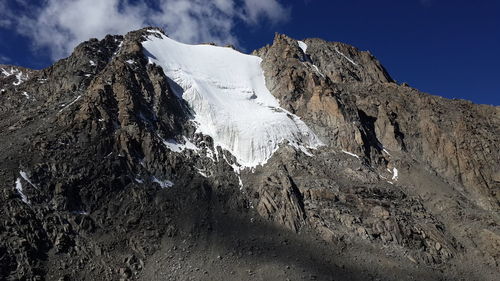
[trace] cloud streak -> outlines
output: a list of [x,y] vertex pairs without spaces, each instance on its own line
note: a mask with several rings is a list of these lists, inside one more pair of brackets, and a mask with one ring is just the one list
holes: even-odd
[[101,38],[107,34],[123,34],[129,31],[150,25],[163,27],[172,38],[187,43],[214,42],[220,44],[231,44],[238,45],[238,39],[234,32],[236,25],[256,26],[265,22],[274,24],[285,21],[289,18],[290,10],[277,0],[163,0],[136,2],[124,0],[49,0],[44,2],[44,6],[27,8],[21,13],[11,6],[0,3],[0,16],[1,20],[0,27],[11,29],[31,39],[35,48],[48,48],[53,59],[58,59],[69,54],[77,44],[92,37]]
[[7,64],[11,62],[11,59],[6,56],[5,56],[1,54],[0,55],[0,64]]

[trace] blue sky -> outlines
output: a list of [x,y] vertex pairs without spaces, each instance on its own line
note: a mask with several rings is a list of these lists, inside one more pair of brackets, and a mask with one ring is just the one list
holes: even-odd
[[331,41],[339,41],[351,44],[363,50],[368,50],[378,58],[398,82],[406,82],[422,91],[451,98],[461,98],[471,100],[477,103],[500,105],[500,0],[467,1],[459,0],[291,0],[151,0],[144,1],[130,0],[37,0],[2,0],[0,4],[0,63],[19,65],[39,69],[47,66],[56,60],[68,55],[77,43],[92,37],[99,38],[108,33],[122,33],[149,24],[163,26],[174,39],[189,43],[195,43],[211,41],[221,44],[231,43],[248,52],[272,42],[274,32],[284,33],[295,38],[319,37]]

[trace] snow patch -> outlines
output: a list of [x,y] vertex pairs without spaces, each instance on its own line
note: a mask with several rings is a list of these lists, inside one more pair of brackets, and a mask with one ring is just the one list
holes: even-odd
[[96,66],[96,64],[93,60],[89,60],[89,64],[92,66]]
[[241,170],[245,167],[240,166],[236,163],[231,164],[227,159],[225,155],[223,153],[222,156],[226,163],[231,166],[231,167],[238,178],[240,190],[243,190],[243,183],[241,177]]
[[300,150],[301,151],[305,154],[310,157],[312,157],[314,156],[307,148],[302,145],[295,142],[293,142],[288,145],[290,145],[296,149],[296,150]]
[[[309,57],[306,57],[306,62],[309,62],[312,67],[321,77],[325,78],[325,76],[321,72],[317,66],[313,64]],[[297,41],[297,42],[299,46],[302,50],[305,55],[306,53],[307,47],[308,47],[306,43],[302,41]],[[305,63],[304,61],[303,63]]]
[[186,137],[184,136],[183,136],[185,143],[184,145],[185,149],[197,151],[200,149]]
[[126,63],[131,64],[135,64],[135,61],[131,59],[130,59],[126,61]]
[[315,70],[321,77],[325,78],[324,74],[320,72],[319,68],[315,65],[313,64],[312,66]]
[[397,181],[398,179],[398,172],[397,168],[393,167],[393,173],[392,180],[393,180]]
[[1,68],[1,74],[7,77],[14,75],[15,75],[17,81],[16,81],[12,83],[14,86],[18,86],[19,85],[25,81],[28,80],[29,76],[28,74],[24,73],[21,71],[12,67],[11,67],[9,71],[4,68]]
[[214,153],[211,149],[207,148],[206,147],[205,152],[206,157],[210,159],[214,162],[216,162],[216,159],[214,157]]
[[196,168],[196,169],[198,173],[199,174],[204,177],[207,178],[208,178],[208,176],[205,171],[205,170],[200,169]]
[[187,149],[190,150],[198,151],[199,149],[195,144],[190,141],[187,137],[183,136],[183,138],[185,142],[184,144],[180,143],[173,139],[168,139],[166,140],[162,138],[158,133],[157,135],[161,140],[164,145],[170,150],[174,152],[180,153]]
[[60,110],[59,109],[59,113],[61,112],[76,102],[81,98],[81,95],[78,95],[80,96],[76,96],[78,97],[67,105],[65,106]]
[[343,150],[342,151],[342,152],[349,155],[358,158],[356,159],[360,159],[361,158],[357,155],[353,153]]
[[159,31],[155,29],[148,29],[147,31],[150,33],[155,33],[163,37],[163,33],[162,33]]
[[16,77],[17,81],[13,82],[13,85],[17,86],[21,84],[23,81],[23,75],[22,77],[23,73],[21,72],[20,72],[16,74]]
[[239,174],[237,174],[239,182],[240,190],[244,189],[243,188],[243,183],[241,177],[241,175]]
[[176,85],[171,85],[184,90],[180,94],[192,109],[197,127],[196,132],[213,137],[215,147],[219,146],[233,154],[239,164],[245,167],[253,167],[264,164],[278,148],[280,144],[284,142],[313,149],[323,145],[316,135],[312,132],[300,118],[280,107],[278,102],[265,86],[264,73],[260,66],[261,61],[259,57],[240,53],[230,48],[205,45],[188,45],[177,42],[156,31],[150,31],[157,33],[161,38],[151,35],[148,40],[142,43],[149,62],[161,66],[166,74]]
[[25,91],[24,90],[21,94],[27,98],[28,99],[30,99],[30,95]]
[[335,47],[335,51],[342,56],[352,64],[356,66],[357,66],[359,65],[350,58],[338,50],[339,49]]
[[306,43],[302,41],[297,41],[297,42],[299,46],[302,50],[305,55],[307,48],[308,47]]
[[312,64],[313,63],[309,60],[306,62],[302,61],[304,62],[301,63],[307,67],[310,67],[323,78],[325,78],[324,74],[322,73],[316,65]]
[[171,181],[167,180],[160,180],[154,176],[152,177],[152,181],[159,184],[162,189],[165,188],[171,187],[175,184]]
[[121,41],[120,42],[117,47],[117,50],[113,53],[113,57],[114,56],[120,51],[122,46],[123,46],[123,41],[122,41],[115,39],[115,42]]
[[20,171],[20,174],[23,179],[36,189],[38,189],[38,187],[32,183],[28,176],[26,172],[22,171]]
[[17,178],[15,184],[16,184],[15,188],[20,196],[21,196],[21,199],[24,203],[29,204],[29,201],[27,197],[24,193],[23,191],[23,187],[21,182],[21,178]]

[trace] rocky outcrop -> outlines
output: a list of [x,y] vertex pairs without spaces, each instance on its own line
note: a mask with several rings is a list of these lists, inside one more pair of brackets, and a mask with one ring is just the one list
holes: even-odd
[[[495,210],[499,209],[498,191],[500,187],[496,179],[499,169],[498,163],[499,108],[474,104],[464,101],[452,101],[422,93],[408,87],[395,84],[379,62],[368,53],[359,51],[342,43],[329,43],[319,39],[308,39],[304,41],[307,45],[305,54],[299,46],[298,42],[284,35],[276,35],[273,44],[254,52],[262,58],[268,86],[272,92],[286,108],[308,121],[325,141],[331,145],[366,157],[375,163],[385,166],[392,158],[383,149],[410,157],[428,165],[433,170],[452,184],[456,184],[457,191],[465,190],[470,198],[483,209]],[[332,74],[332,69],[347,72],[340,76],[351,78],[336,80],[337,75]],[[354,63],[350,61],[355,59],[360,63]]]
[[295,184],[287,174],[285,171],[277,175],[273,175],[265,179],[259,186],[260,189],[257,191],[259,195],[259,200],[256,209],[259,214],[263,217],[271,220],[283,225],[292,230],[297,232],[305,223],[305,213],[303,203],[302,193],[297,188]]
[[[368,115],[375,119],[375,126],[378,130],[377,137],[392,151],[400,151],[425,164],[455,187],[457,191],[461,192],[482,208],[490,210],[498,210],[500,201],[498,195],[500,184],[495,178],[500,168],[498,161],[499,157],[498,150],[500,141],[499,137],[499,108],[485,105],[477,105],[461,100],[450,101],[445,99],[421,93],[411,88],[394,85],[375,85],[363,91],[357,99],[357,106]],[[375,96],[368,93],[379,93]]]

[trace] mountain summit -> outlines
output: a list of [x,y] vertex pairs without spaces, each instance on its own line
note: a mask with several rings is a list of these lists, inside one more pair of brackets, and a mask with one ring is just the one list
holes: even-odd
[[498,212],[500,208],[500,107],[473,104],[463,100],[450,100],[425,94],[404,84],[398,85],[374,56],[347,44],[316,39],[297,40],[277,33],[272,44],[247,55],[228,47],[182,44],[168,37],[161,29],[151,27],[81,43],[70,56],[41,71],[0,65],[0,280],[432,280],[496,280],[499,271],[500,233]]

